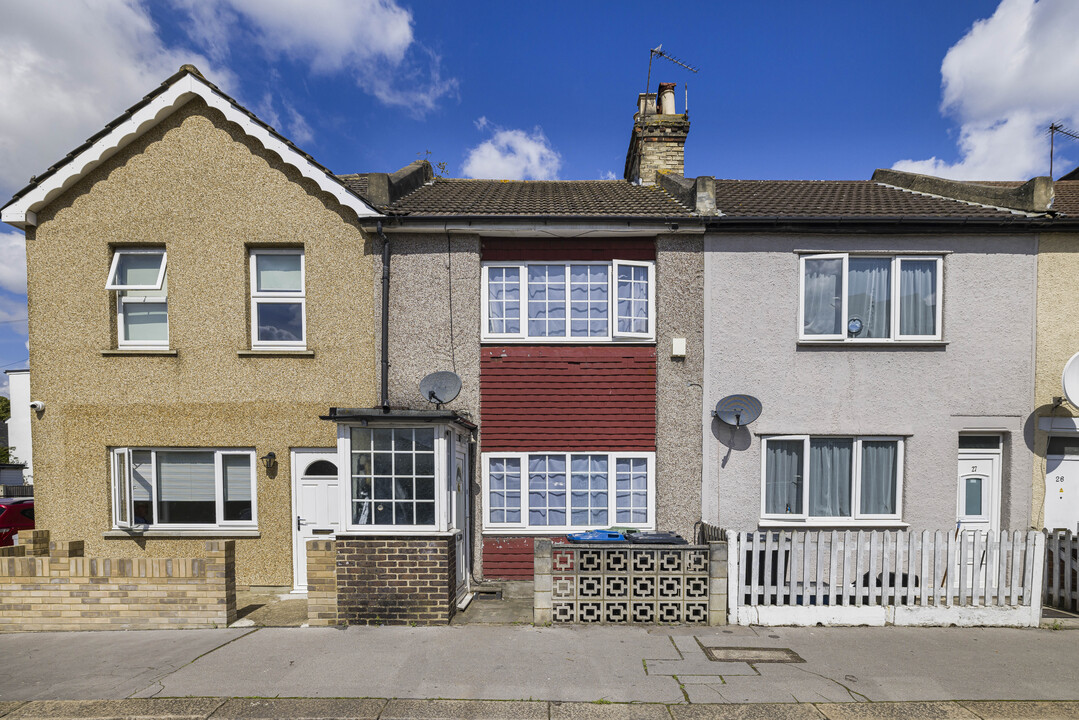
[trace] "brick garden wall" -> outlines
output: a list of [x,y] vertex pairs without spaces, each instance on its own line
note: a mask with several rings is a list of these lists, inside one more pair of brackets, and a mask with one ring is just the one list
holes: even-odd
[[225,627],[234,621],[236,614],[234,541],[207,541],[205,557],[168,559],[83,558],[83,541],[49,542],[48,531],[38,530],[20,533],[20,545],[0,549],[0,631],[106,630]]
[[456,608],[456,537],[407,536],[403,537],[371,537],[339,536],[333,541],[312,541],[308,543],[308,593],[309,625],[421,624],[431,625],[448,623]]

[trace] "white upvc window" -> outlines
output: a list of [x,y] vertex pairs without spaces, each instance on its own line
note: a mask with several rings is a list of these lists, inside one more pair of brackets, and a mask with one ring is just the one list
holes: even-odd
[[802,256],[800,260],[800,340],[848,342],[854,343],[940,341],[942,320],[943,259],[938,256],[908,256],[835,253]]
[[483,265],[482,323],[482,339],[489,341],[597,342],[655,340],[655,295],[654,262],[616,261],[597,262],[491,262]]
[[121,348],[137,348],[154,349],[167,348],[169,344],[167,301],[167,256],[165,248],[118,248],[114,252],[105,288],[115,292],[117,320],[117,345]]
[[483,457],[483,495],[485,499],[484,526],[486,530],[508,530],[541,533],[552,533],[618,526],[652,529],[655,525],[654,453],[598,451],[564,452],[536,451],[525,453],[503,452],[485,453]]
[[305,253],[302,248],[284,249],[251,249],[250,254],[250,265],[252,349],[306,349]]
[[904,440],[896,437],[843,437],[802,435],[765,437],[762,442],[761,519],[766,520],[790,520],[823,525],[848,524],[860,521],[901,521]]
[[111,450],[113,526],[117,528],[166,529],[248,528],[257,526],[257,499],[255,475],[255,452],[249,449],[127,448],[122,447]]

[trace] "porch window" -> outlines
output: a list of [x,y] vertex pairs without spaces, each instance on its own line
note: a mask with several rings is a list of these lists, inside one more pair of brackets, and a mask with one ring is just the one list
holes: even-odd
[[650,453],[565,453],[537,452],[533,453],[489,453],[484,456],[484,493],[487,503],[485,526],[487,530],[512,529],[557,532],[619,525],[646,528],[654,526],[654,455]]
[[436,524],[435,497],[435,428],[379,428],[355,427],[350,429],[351,465],[351,524],[355,526],[380,527],[412,526],[433,528]]

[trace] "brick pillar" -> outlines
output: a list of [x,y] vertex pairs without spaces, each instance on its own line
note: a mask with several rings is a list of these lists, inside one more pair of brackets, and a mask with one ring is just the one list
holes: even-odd
[[708,625],[713,626],[727,625],[728,595],[728,542],[710,542],[709,547],[709,608]]
[[550,539],[539,538],[535,540],[534,561],[534,625],[549,625],[552,621],[552,577],[553,569],[552,558],[553,544]]
[[313,626],[329,626],[339,624],[338,616],[337,569],[336,557],[337,551],[336,542],[331,540],[312,540],[307,542],[307,589],[308,625]]
[[236,619],[235,554],[235,540],[210,540],[205,543],[206,553],[205,567],[207,584],[219,590],[221,594],[221,622],[226,626],[231,625]]
[[84,541],[80,540],[75,540],[71,541],[50,541],[48,544],[48,555],[52,558],[79,558],[83,557],[84,551]]
[[19,546],[25,546],[25,556],[31,556],[44,557],[49,555],[49,530],[27,530],[19,533],[18,536]]

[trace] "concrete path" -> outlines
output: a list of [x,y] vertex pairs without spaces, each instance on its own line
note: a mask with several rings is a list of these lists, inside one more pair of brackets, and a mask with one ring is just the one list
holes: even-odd
[[[453,626],[433,628],[387,627],[335,629],[293,628],[75,633],[0,634],[0,652],[8,672],[0,676],[0,712],[10,717],[60,717],[40,703],[5,705],[4,701],[115,700],[127,698],[195,698],[176,705],[175,717],[241,717],[221,714],[226,698],[374,698],[379,704],[345,717],[394,717],[404,700],[443,699],[489,701],[448,710],[421,703],[401,717],[829,717],[903,717],[889,701],[945,703],[925,706],[921,717],[1040,717],[1044,715],[1003,714],[965,701],[1079,701],[1079,632],[1011,629],[831,628],[704,628]],[[160,716],[135,707],[124,712],[79,706],[80,717]],[[1079,718],[1079,702],[1052,705],[1053,717]],[[289,717],[330,717],[309,702]],[[765,708],[743,703],[788,703],[761,716]],[[475,714],[489,705],[509,715]],[[74,712],[76,705],[60,706],[58,712]],[[719,704],[736,704],[717,716]],[[1002,706],[1016,712],[1027,706],[1012,704]],[[906,713],[923,706],[902,705]]]

